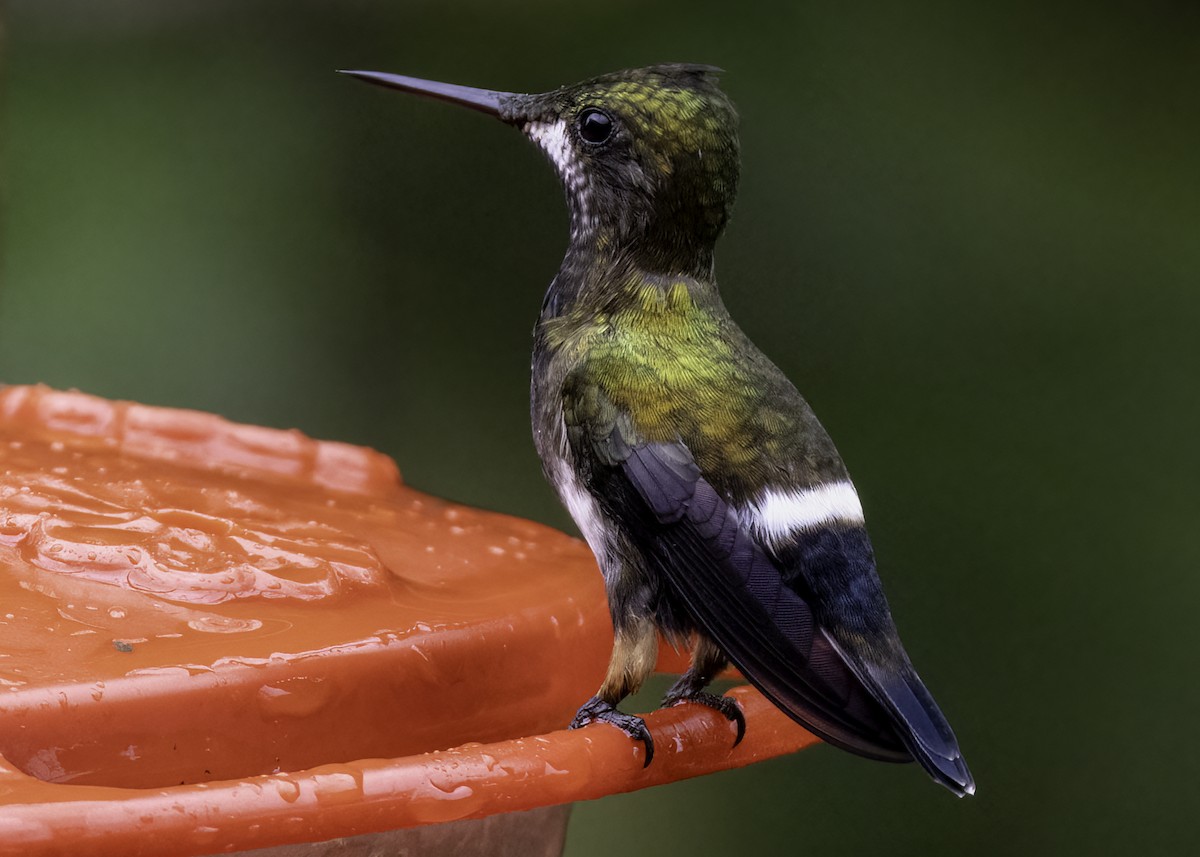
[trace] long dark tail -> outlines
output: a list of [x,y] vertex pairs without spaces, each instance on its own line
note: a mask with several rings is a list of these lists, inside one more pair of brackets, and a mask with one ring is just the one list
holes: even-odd
[[964,760],[953,731],[929,692],[907,660],[899,670],[885,668],[856,658],[846,658],[847,663],[874,697],[894,718],[897,733],[912,755],[936,781],[960,797],[975,794],[975,782]]

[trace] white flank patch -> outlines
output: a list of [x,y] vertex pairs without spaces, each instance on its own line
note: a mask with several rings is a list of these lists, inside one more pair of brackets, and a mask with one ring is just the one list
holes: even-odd
[[576,238],[581,230],[590,230],[592,226],[589,211],[586,175],[576,156],[571,136],[567,129],[565,119],[554,122],[530,122],[525,124],[523,130],[546,154],[554,165],[571,201],[573,210],[572,236]]
[[596,501],[581,483],[574,470],[571,453],[567,441],[567,432],[561,411],[558,416],[557,431],[552,431],[550,438],[538,438],[539,453],[546,457],[551,481],[557,493],[591,549],[606,580],[615,572],[609,557],[609,544],[604,519]]
[[806,489],[783,491],[769,489],[762,494],[743,517],[751,530],[769,544],[799,533],[813,530],[835,523],[863,524],[864,518],[861,503],[852,484],[846,480]]
[[583,535],[589,546],[602,564],[607,552],[604,532],[596,502],[586,490],[579,485],[577,480],[569,476],[564,479],[561,473],[556,475],[556,487],[570,514]]

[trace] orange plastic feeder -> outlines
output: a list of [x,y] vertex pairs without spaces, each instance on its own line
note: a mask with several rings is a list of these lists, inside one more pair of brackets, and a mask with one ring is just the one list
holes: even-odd
[[[373,451],[278,430],[232,424],[214,415],[141,406],[39,387],[0,388],[0,837],[0,854],[202,855],[349,837],[339,854],[387,845],[499,852],[496,841],[523,855],[559,852],[569,803],[677,780],[790,752],[817,741],[748,687],[733,690],[747,715],[747,738],[733,749],[734,726],[707,708],[684,705],[648,716],[658,753],[644,770],[640,745],[611,728],[562,729],[599,684],[611,647],[611,627],[595,562],[583,543],[535,523],[455,505],[406,488],[392,460]],[[678,670],[681,660],[667,649],[660,664]]]

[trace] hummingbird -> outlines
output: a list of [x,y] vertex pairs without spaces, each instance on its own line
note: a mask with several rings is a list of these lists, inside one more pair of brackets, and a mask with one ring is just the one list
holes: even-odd
[[644,745],[644,765],[650,765],[655,745],[642,717],[620,711],[617,704],[640,687],[655,667],[658,637],[692,648],[690,668],[666,691],[663,706],[693,703],[711,707],[736,725],[737,745],[747,725],[736,701],[705,689],[730,662],[780,710],[830,744],[875,760],[920,763],[935,781],[962,797],[976,788],[953,732],[907,656],[884,595],[858,494],[830,437],[796,388],[735,323],[721,300],[714,273],[714,248],[730,217],[740,175],[738,112],[718,84],[719,68],[696,64],[663,64],[612,73],[537,95],[494,91],[373,71],[343,71],[371,83],[472,108],[518,128],[548,156],[565,190],[570,217],[569,247],[542,303],[534,334],[531,387],[532,434],[546,475],[594,553],[604,581],[615,636],[611,660],[597,694],[581,706],[570,728],[609,723]]

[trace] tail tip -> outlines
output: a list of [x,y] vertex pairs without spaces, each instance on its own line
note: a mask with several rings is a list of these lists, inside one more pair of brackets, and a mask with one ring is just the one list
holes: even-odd
[[925,765],[934,780],[960,798],[972,796],[976,793],[976,784],[974,779],[961,756],[950,760],[938,759],[940,760],[927,759],[933,763]]

